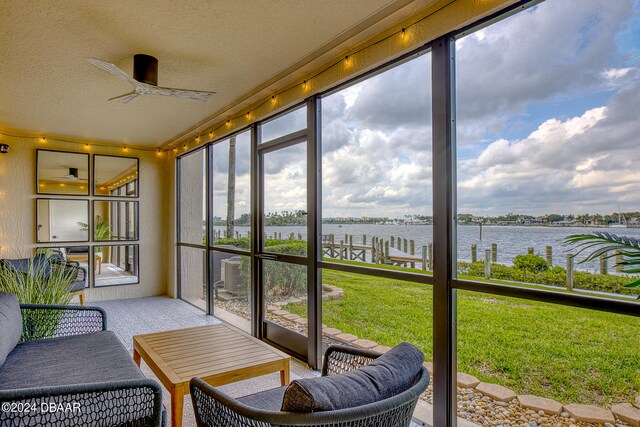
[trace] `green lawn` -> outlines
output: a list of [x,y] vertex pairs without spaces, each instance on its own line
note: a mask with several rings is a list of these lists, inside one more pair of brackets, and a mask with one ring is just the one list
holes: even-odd
[[[555,399],[563,403],[586,403],[602,405],[633,400],[640,391],[640,318],[587,310],[564,306],[463,291],[458,291],[458,370],[477,376],[480,380],[505,385],[520,394],[532,394]],[[390,347],[404,340],[417,345],[425,354],[426,360],[432,360],[432,297],[431,286],[382,278],[327,270],[323,270],[323,283],[340,287],[345,291],[344,298],[323,303],[323,323]],[[301,306],[290,305],[284,308],[299,315],[306,315]]]

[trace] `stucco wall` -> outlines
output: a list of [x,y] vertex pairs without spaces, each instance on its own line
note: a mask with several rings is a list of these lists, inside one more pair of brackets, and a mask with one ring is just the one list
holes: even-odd
[[171,257],[167,249],[169,234],[165,229],[168,215],[166,211],[168,193],[172,193],[173,189],[168,178],[164,173],[166,153],[161,157],[154,151],[145,151],[130,149],[125,153],[121,147],[109,147],[93,146],[87,151],[82,144],[59,142],[49,139],[45,143],[41,143],[35,138],[27,138],[0,136],[0,142],[10,145],[9,154],[0,154],[0,258],[26,257],[32,255],[34,247],[47,245],[35,245],[35,197],[65,197],[63,196],[36,196],[35,172],[36,148],[64,151],[136,157],[140,158],[140,206],[140,239],[138,243],[140,247],[140,284],[116,286],[86,290],[87,301],[127,298],[167,294],[167,263],[167,256]]

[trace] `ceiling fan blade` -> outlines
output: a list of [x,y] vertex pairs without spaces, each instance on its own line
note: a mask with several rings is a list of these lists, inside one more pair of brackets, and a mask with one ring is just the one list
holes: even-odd
[[131,77],[129,75],[113,64],[98,59],[92,58],[85,58],[88,62],[110,73],[127,81],[131,84],[135,86],[138,82]]
[[115,97],[109,99],[109,101],[117,101],[123,103],[127,103],[141,94],[136,91],[134,89],[134,91]]
[[201,101],[209,101],[214,97],[215,92],[202,91],[181,89],[164,87],[158,87],[150,85],[144,84],[145,88],[145,93],[157,95],[169,96],[178,97],[186,99],[196,100]]

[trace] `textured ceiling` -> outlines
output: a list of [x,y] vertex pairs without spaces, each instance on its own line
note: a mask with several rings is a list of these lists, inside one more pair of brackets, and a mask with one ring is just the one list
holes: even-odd
[[[333,40],[360,25],[383,8],[391,11],[407,5],[409,0],[232,0],[153,0],[137,1],[125,0],[93,1],[55,0],[31,2],[1,0],[0,22],[0,127],[47,134],[148,146],[159,146],[192,125],[219,110],[306,56],[329,46]],[[159,86],[217,91],[213,102],[200,102],[167,97],[146,95],[125,104],[106,101],[133,89],[128,83],[86,62],[84,57],[94,57],[113,63],[128,73],[132,74],[132,56],[137,53],[151,54],[159,59]]]

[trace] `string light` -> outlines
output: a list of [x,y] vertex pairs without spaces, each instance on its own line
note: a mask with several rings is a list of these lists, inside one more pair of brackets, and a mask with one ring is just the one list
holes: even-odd
[[188,147],[189,146],[185,143],[183,147],[184,150],[186,151]]
[[197,144],[199,144],[201,139],[199,135],[195,138],[196,145]]
[[[383,39],[362,47],[350,55],[346,55],[342,61],[335,62],[332,64],[310,76],[302,82],[301,86],[304,92],[311,90],[311,80],[328,72],[341,64],[345,68],[350,68],[355,65],[353,55],[360,53],[385,40],[390,40],[394,37],[399,37],[404,41],[409,40],[408,31],[413,27],[421,23],[430,17],[435,13],[442,9],[442,8],[430,14],[421,18],[405,27],[390,34]],[[271,105],[275,107],[278,103],[278,96],[295,89],[296,85],[283,90],[271,96]],[[239,115],[226,120],[225,124],[220,124],[212,129],[209,135],[213,138],[214,131],[225,125],[229,128],[232,126],[232,121],[243,117]],[[252,110],[257,111],[263,106],[269,102],[268,98]],[[254,118],[250,110],[245,115],[247,120]]]
[[209,132],[209,137],[212,139],[214,136],[214,132],[212,131]]
[[174,146],[173,149],[174,152],[177,152],[178,150],[177,146]]
[[45,137],[41,137],[40,140],[41,143],[46,143],[47,141]]
[[160,156],[162,155],[162,150],[160,149],[157,150],[157,155]]
[[124,146],[123,149],[123,151],[128,152],[128,150],[127,146]]
[[84,145],[84,147],[86,150],[90,150],[90,146],[88,143]]

